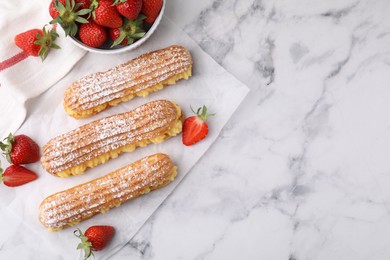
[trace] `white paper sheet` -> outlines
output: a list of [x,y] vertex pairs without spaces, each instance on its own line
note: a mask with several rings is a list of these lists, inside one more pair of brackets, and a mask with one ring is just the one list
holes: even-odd
[[[209,135],[201,142],[186,148],[181,141],[181,135],[172,138],[158,145],[151,144],[146,147],[137,149],[131,153],[126,153],[106,163],[89,170],[83,175],[63,179],[52,176],[43,170],[39,163],[27,166],[39,174],[39,179],[31,183],[16,188],[0,187],[0,205],[2,210],[8,210],[7,216],[11,215],[20,221],[20,228],[27,228],[36,235],[29,234],[22,238],[23,243],[38,250],[49,248],[66,259],[76,259],[82,255],[80,250],[75,249],[78,242],[77,238],[73,236],[74,227],[67,228],[61,231],[50,233],[38,221],[38,206],[44,198],[56,192],[93,179],[132,162],[144,156],[159,152],[168,153],[178,167],[178,175],[174,182],[162,189],[150,193],[111,210],[105,214],[100,214],[76,226],[82,230],[92,225],[106,224],[114,226],[118,231],[108,249],[95,254],[96,259],[105,259],[121,248],[124,244],[130,240],[137,231],[174,189],[213,143],[228,120],[247,94],[248,88],[228,73],[210,57],[187,35],[173,23],[164,17],[160,26],[152,37],[143,45],[133,52],[110,56],[105,55],[89,54],[84,57],[67,76],[40,97],[27,104],[29,113],[26,121],[18,132],[26,134],[34,138],[41,147],[52,138],[63,133],[96,119],[117,113],[128,111],[140,105],[153,100],[166,99],[174,101],[180,105],[187,116],[191,115],[190,105],[196,108],[204,104],[208,107],[210,113],[216,113],[216,116],[209,119]],[[68,116],[64,111],[62,101],[64,90],[75,80],[87,74],[108,69],[148,51],[165,47],[174,44],[180,44],[189,49],[193,58],[193,76],[188,80],[182,80],[164,90],[152,94],[146,98],[137,98],[109,109],[91,118],[78,121]],[[10,236],[17,232],[18,228],[13,227]]]

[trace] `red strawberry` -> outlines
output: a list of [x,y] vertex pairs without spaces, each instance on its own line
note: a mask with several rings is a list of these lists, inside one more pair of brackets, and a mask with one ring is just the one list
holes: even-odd
[[37,174],[32,171],[27,169],[22,166],[18,165],[11,165],[3,172],[3,170],[0,166],[0,181],[1,181],[7,186],[12,187],[19,186],[25,184],[34,180],[38,177]]
[[29,137],[25,135],[18,135],[14,136],[10,133],[7,138],[3,140],[7,142],[0,142],[0,148],[8,161],[9,162],[16,165],[33,163],[38,161],[40,157],[40,152],[38,144],[33,140]]
[[152,24],[155,20],[159,14],[163,4],[163,0],[143,0],[143,2],[141,12],[142,13],[147,17],[145,20],[146,23]]
[[208,126],[206,122],[205,122],[208,117],[216,115],[214,114],[207,114],[207,110],[206,106],[201,107],[203,108],[198,108],[197,112],[194,112],[194,111],[191,106],[191,110],[197,115],[186,118],[183,125],[182,141],[184,145],[189,146],[197,142],[198,142],[206,137],[208,133]]
[[116,8],[113,4],[113,0],[102,0],[98,1],[96,0],[92,0],[91,8],[93,9],[92,15],[93,17],[94,22],[99,25],[110,28],[117,28],[121,27],[123,22],[120,14]]
[[90,0],[74,0],[52,0],[49,6],[49,12],[53,20],[49,23],[53,24],[58,22],[64,30],[66,35],[75,36],[78,30],[78,26],[77,22],[80,23],[88,23],[88,20],[82,17],[87,14],[90,14],[91,10],[89,8],[91,4]]
[[97,48],[103,45],[107,39],[107,32],[105,28],[95,23],[91,20],[90,19],[89,23],[81,25],[79,31],[79,36],[82,42],[87,45],[91,47]]
[[85,259],[93,255],[93,251],[99,251],[104,249],[108,244],[111,240],[115,233],[114,227],[110,226],[91,226],[86,230],[84,234],[82,233],[80,229],[74,230],[74,234],[81,239],[81,243],[78,245],[77,249],[84,249],[85,255]]
[[[52,0],[49,6],[49,12],[50,16],[54,19],[58,17],[59,13],[57,9],[55,8],[54,3],[56,0]],[[65,6],[65,0],[57,0],[59,2],[63,5]]]
[[123,45],[127,45],[132,44],[135,40],[139,39],[145,35],[145,31],[142,28],[142,24],[145,17],[144,15],[140,15],[135,21],[130,21],[125,18],[124,24],[122,27],[113,29],[109,29],[109,35],[113,43],[111,47],[113,47],[120,44]]
[[43,36],[41,29],[32,29],[15,36],[14,41],[17,46],[28,53],[33,56],[38,56],[39,51],[41,47],[40,45],[34,43],[37,39],[37,35]]
[[[114,42],[121,36],[121,32],[120,28],[116,28],[112,29],[110,27],[109,31],[109,35],[110,39]],[[124,46],[128,45],[128,40],[125,36],[122,40],[123,41],[117,40],[120,41],[119,44]],[[111,47],[118,45],[118,44],[113,45]]]
[[121,15],[125,17],[129,20],[133,20],[137,19],[142,7],[142,0],[115,0],[114,5],[116,5],[116,7],[118,11]]
[[[66,4],[66,0],[52,0],[49,6],[49,12],[50,16],[54,19],[58,17],[59,13],[54,4],[55,1],[57,1],[63,5],[65,8]],[[73,11],[78,11],[82,9],[89,9],[91,4],[91,0],[75,0],[75,4],[79,4],[75,10]],[[71,2],[68,3],[71,4]]]
[[80,7],[76,10],[86,9],[89,9],[91,4],[91,0],[75,0],[76,4],[80,3]]
[[14,43],[21,49],[27,53],[32,56],[40,56],[43,61],[47,56],[51,48],[59,49],[60,47],[54,43],[54,42],[59,35],[57,34],[55,29],[47,31],[44,26],[43,29],[32,29],[19,34],[14,37]]

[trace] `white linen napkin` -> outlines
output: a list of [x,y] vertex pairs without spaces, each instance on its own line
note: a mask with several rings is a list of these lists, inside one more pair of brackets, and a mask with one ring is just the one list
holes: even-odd
[[[31,56],[0,72],[0,138],[2,139],[10,132],[15,132],[22,124],[26,116],[26,101],[39,95],[48,89],[69,72],[72,67],[82,58],[85,52],[66,39],[62,30],[59,26],[57,30],[60,36],[55,42],[62,47],[58,50],[53,49],[49,54],[46,60],[43,63],[40,58]],[[0,62],[5,61],[22,51],[14,44],[13,38],[19,33],[36,28],[40,29],[52,20],[48,11],[50,0],[39,0],[33,1],[14,0],[10,1],[0,1]]]

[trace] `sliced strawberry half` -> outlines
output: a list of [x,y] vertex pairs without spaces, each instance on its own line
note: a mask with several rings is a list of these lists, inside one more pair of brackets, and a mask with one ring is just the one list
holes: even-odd
[[2,181],[6,186],[13,187],[22,185],[32,181],[38,178],[37,174],[30,170],[22,166],[18,165],[11,165],[3,172],[3,170],[0,166],[0,181]]
[[216,114],[207,114],[207,110],[206,106],[202,105],[204,106],[199,108],[198,109],[195,113],[191,106],[191,110],[197,115],[186,118],[183,125],[182,137],[182,141],[184,145],[189,146],[194,144],[195,143],[200,141],[206,137],[208,133],[208,124],[206,123],[206,119],[211,116],[213,116]]

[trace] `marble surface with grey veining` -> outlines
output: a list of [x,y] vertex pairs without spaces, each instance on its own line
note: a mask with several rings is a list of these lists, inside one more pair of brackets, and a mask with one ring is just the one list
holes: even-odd
[[[224,128],[214,144],[197,163],[176,188],[124,247],[107,257],[96,253],[96,259],[168,260],[239,259],[252,260],[390,260],[390,14],[390,0],[384,0],[224,0],[206,0],[192,1],[168,0],[165,15],[188,34],[193,40],[221,66],[250,88],[250,92]],[[12,255],[24,251],[27,242],[40,235],[29,231],[19,237],[20,223],[12,220],[15,216],[0,212],[1,228],[6,226],[11,235],[0,237],[0,251]],[[65,255],[56,257],[52,250],[45,255],[45,244],[22,254],[30,259],[67,259]],[[7,239],[12,242],[12,252],[7,252]]]
[[309,0],[189,1],[169,0],[165,14],[184,30],[212,57],[223,67],[250,88],[250,93],[224,129],[216,142],[171,195],[159,208],[124,248],[109,259],[278,259],[285,260],[326,259],[381,260],[390,258],[390,83],[390,2],[386,0],[347,0],[315,1]]

